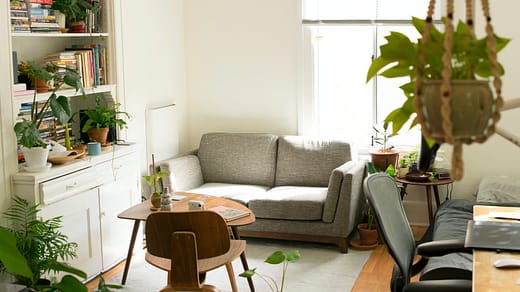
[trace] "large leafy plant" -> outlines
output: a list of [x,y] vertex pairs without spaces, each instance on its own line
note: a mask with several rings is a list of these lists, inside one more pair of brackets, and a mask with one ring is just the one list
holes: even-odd
[[[415,42],[400,32],[392,32],[386,37],[387,43],[380,46],[380,55],[372,61],[367,74],[366,82],[378,75],[388,78],[409,77],[409,81],[400,86],[406,98],[402,106],[392,111],[385,119],[385,123],[392,123],[392,129],[394,134],[398,132],[408,120],[412,119],[411,127],[415,126],[417,122],[412,114],[416,112],[414,106],[416,73],[418,69],[422,69],[424,80],[440,80],[443,67],[444,40],[445,34],[433,26],[430,32],[430,41],[423,44],[420,39]],[[452,79],[463,80],[481,78],[487,78],[491,76],[491,62],[488,55],[488,50],[485,38],[477,39],[464,22],[459,21],[453,33],[453,40],[452,57],[450,61],[452,68]],[[417,31],[422,35],[425,25],[425,20],[414,17],[412,23]],[[495,35],[497,53],[508,44],[509,40]],[[425,60],[423,68],[418,68],[420,50],[424,50]],[[501,75],[504,71],[499,63]]]
[[249,278],[257,274],[261,279],[267,283],[273,292],[283,292],[285,286],[286,274],[289,263],[293,263],[297,262],[300,258],[300,254],[298,250],[294,250],[288,252],[276,251],[266,258],[264,262],[275,265],[279,264],[283,265],[282,269],[281,282],[279,287],[275,279],[267,275],[262,274],[257,272],[255,268],[247,270],[238,275],[242,277]]
[[[14,129],[19,143],[26,148],[41,146],[45,148],[48,146],[40,136],[39,129],[49,109],[54,116],[57,122],[62,124],[66,123],[71,119],[72,111],[68,97],[57,94],[58,90],[65,84],[83,92],[80,76],[73,70],[67,68],[59,67],[54,64],[47,64],[44,66],[39,66],[30,61],[26,63],[22,61],[19,67],[20,73],[25,75],[32,79],[38,79],[48,83],[52,83],[52,90],[49,96],[44,102],[43,106],[39,107],[37,103],[37,92],[34,93],[29,119],[25,119],[16,123]],[[59,72],[64,71],[65,73]]]
[[95,13],[99,10],[99,6],[98,2],[93,1],[79,0],[54,0],[52,4],[51,8],[59,11],[64,14],[69,21],[72,22],[85,20],[90,12]]

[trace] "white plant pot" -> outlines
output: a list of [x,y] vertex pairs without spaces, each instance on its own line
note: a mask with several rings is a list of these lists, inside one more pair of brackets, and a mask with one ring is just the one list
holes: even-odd
[[409,168],[407,167],[405,168],[399,168],[398,174],[399,178],[405,178],[408,172],[409,172]]
[[23,147],[22,149],[26,165],[27,168],[34,169],[43,169],[45,168],[47,164],[47,160],[49,152],[50,147],[45,148],[41,147],[37,147],[27,148]]
[[56,21],[61,29],[66,27],[66,18],[65,14],[64,14],[59,11],[55,10],[54,12],[56,20]]

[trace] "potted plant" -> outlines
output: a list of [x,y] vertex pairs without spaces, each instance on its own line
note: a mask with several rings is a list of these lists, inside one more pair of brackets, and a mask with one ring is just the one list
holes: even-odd
[[118,117],[122,115],[127,118],[131,116],[126,112],[118,110],[120,103],[116,103],[112,105],[106,106],[102,105],[102,97],[96,94],[95,99],[96,104],[94,108],[89,108],[84,112],[87,118],[81,132],[87,132],[90,140],[100,142],[102,146],[107,144],[107,137],[110,126],[116,126],[122,129],[128,127],[125,119]]
[[256,272],[256,268],[249,269],[238,275],[245,278],[249,278],[257,274],[263,281],[265,281],[273,292],[283,292],[285,287],[286,273],[289,263],[293,263],[297,262],[300,258],[300,254],[298,250],[294,250],[287,252],[275,251],[263,261],[269,264],[283,264],[281,279],[281,283],[279,287],[276,280],[269,276]]
[[[13,197],[14,204],[3,214],[11,222],[11,228],[0,227],[0,268],[14,276],[16,283],[24,285],[31,291],[61,291],[65,292],[88,291],[87,287],[76,276],[85,279],[87,275],[82,271],[74,268],[62,261],[75,257],[76,243],[68,242],[68,237],[60,232],[61,224],[61,217],[44,220],[36,219],[40,208],[36,205],[31,205],[25,200],[19,197]],[[116,285],[106,284],[101,277],[98,291],[111,291],[110,288],[119,289],[123,287]],[[46,275],[57,272],[64,272],[69,273],[59,280],[42,278]]]
[[98,2],[94,1],[78,0],[54,0],[52,4],[51,8],[60,12],[64,14],[66,18],[67,25],[70,29],[71,32],[75,32],[80,33],[85,32],[86,25],[85,21],[87,17],[90,13],[95,13],[99,10],[99,6]]
[[154,154],[152,154],[152,174],[143,176],[148,185],[152,187],[152,191],[153,191],[150,196],[150,198],[153,208],[157,208],[156,209],[160,208],[161,204],[161,188],[159,184],[160,179],[169,175],[169,173],[164,171],[161,171],[157,172],[156,170],[155,163]]
[[76,72],[66,68],[64,74],[58,72],[59,67],[53,64],[48,64],[43,67],[38,66],[32,62],[21,62],[21,67],[24,68],[23,72],[31,78],[43,80],[47,83],[52,83],[52,90],[48,98],[43,102],[43,106],[39,106],[36,101],[38,93],[34,92],[29,118],[16,123],[14,129],[19,143],[22,147],[23,154],[26,161],[26,167],[34,169],[41,169],[45,168],[49,150],[45,141],[41,138],[39,130],[42,122],[50,110],[58,123],[65,123],[71,118],[71,109],[68,97],[64,96],[58,96],[57,91],[65,84],[73,87],[77,90],[83,90],[79,75]]
[[[510,40],[496,36],[480,39],[476,38],[471,26],[461,21],[453,31],[453,35],[448,38],[446,33],[438,30],[430,22],[414,17],[412,23],[416,29],[424,37],[413,43],[409,38],[398,32],[392,32],[386,37],[387,43],[380,47],[381,55],[374,59],[367,73],[367,82],[378,74],[386,78],[409,77],[409,81],[400,87],[406,96],[406,100],[401,107],[394,110],[385,118],[385,122],[392,124],[393,133],[397,133],[408,120],[412,119],[411,127],[420,123],[423,134],[432,141],[427,142],[431,147],[436,144],[449,142],[455,145],[455,152],[460,154],[460,143],[477,139],[482,142],[482,134],[475,131],[475,125],[488,126],[488,119],[477,116],[463,116],[463,114],[472,113],[472,109],[478,109],[481,116],[483,112],[495,117],[499,107],[494,106],[488,80],[475,80],[479,78],[487,78],[494,75],[495,79],[504,72],[500,64],[495,62],[497,57],[490,57],[489,51],[500,52]],[[447,113],[439,111],[441,102],[444,108],[458,108],[457,115],[451,115],[451,131],[444,131],[443,125],[439,126],[436,122],[446,121],[445,117]],[[465,102],[459,99],[459,84],[466,89],[478,88],[473,94],[471,102]],[[441,83],[446,99],[439,100]],[[496,48],[488,48],[488,42],[496,42]],[[445,44],[450,48],[452,54],[446,55]],[[451,20],[444,19],[445,24],[450,28]],[[452,76],[446,73],[449,66]],[[492,133],[486,131],[485,136]],[[448,86],[452,90],[445,90]],[[468,104],[473,107],[467,109]],[[459,121],[462,126],[458,128]],[[452,45],[448,45],[451,39]],[[428,37],[424,38],[425,32]],[[446,135],[450,135],[447,140]]]
[[374,132],[372,139],[372,145],[376,144],[380,146],[379,148],[370,150],[371,160],[374,166],[380,170],[384,171],[390,166],[396,169],[399,156],[399,152],[391,145],[390,145],[388,140],[394,135],[387,130],[389,124],[385,123],[382,130],[378,129],[377,127],[373,126]]

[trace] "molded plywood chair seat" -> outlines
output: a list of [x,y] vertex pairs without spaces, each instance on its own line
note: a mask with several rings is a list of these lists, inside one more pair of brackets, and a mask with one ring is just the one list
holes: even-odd
[[246,245],[245,240],[231,240],[227,224],[221,216],[211,211],[191,211],[187,212],[158,212],[150,214],[146,221],[146,229],[147,252],[145,258],[147,262],[161,269],[168,271],[168,285],[162,291],[219,291],[216,287],[209,285],[203,285],[206,272],[225,265],[230,279],[232,290],[237,291],[235,278],[231,262],[244,252]]

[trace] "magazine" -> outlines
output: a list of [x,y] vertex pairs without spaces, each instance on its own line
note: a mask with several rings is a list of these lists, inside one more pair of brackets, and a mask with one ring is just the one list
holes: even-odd
[[229,221],[248,216],[251,212],[236,209],[234,208],[223,206],[219,206],[207,209],[215,212],[222,216],[226,221]]

